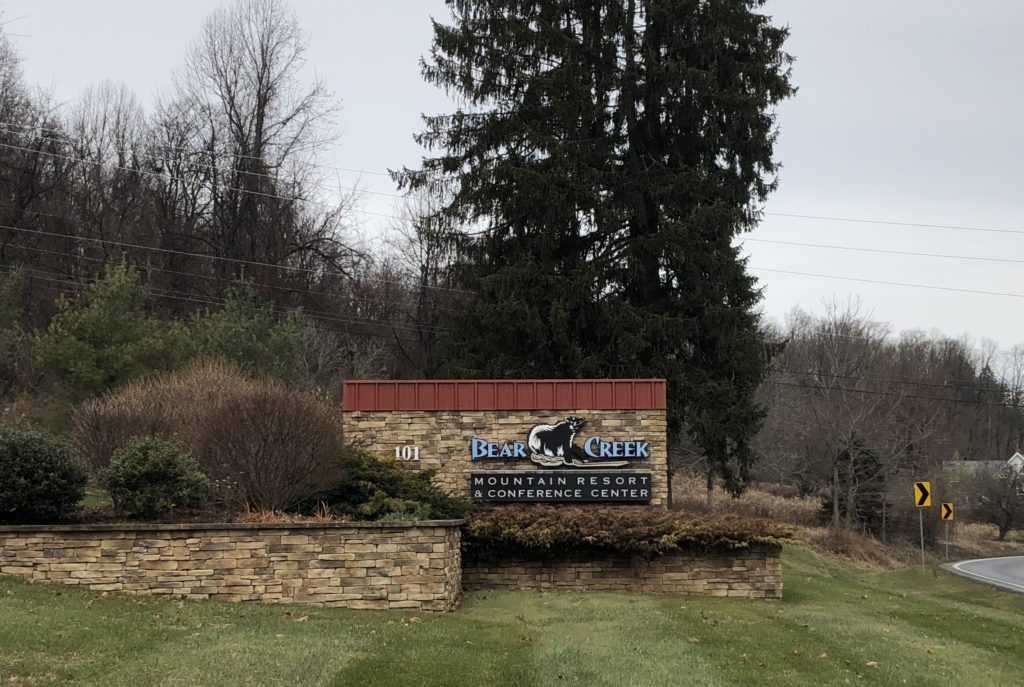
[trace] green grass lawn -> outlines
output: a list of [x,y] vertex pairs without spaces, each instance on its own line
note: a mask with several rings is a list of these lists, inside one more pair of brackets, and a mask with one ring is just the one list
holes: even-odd
[[387,686],[408,685],[523,687],[530,685],[640,687],[663,685],[920,685],[1024,685],[1024,597],[998,592],[934,571],[865,572],[790,546],[784,556],[785,602],[603,594],[479,593],[468,595],[459,612],[441,615],[177,601],[82,592],[70,587],[28,584],[6,577],[0,578],[0,685],[289,685]]

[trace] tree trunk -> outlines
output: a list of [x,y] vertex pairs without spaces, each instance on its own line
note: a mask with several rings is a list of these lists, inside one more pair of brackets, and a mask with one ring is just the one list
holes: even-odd
[[853,476],[853,467],[851,463],[849,480],[847,486],[845,499],[846,507],[846,528],[851,531],[855,529],[856,522],[855,521],[857,513],[855,488]]
[[831,491],[832,493],[832,509],[831,528],[835,530],[839,529],[840,521],[839,498],[839,470],[838,461],[833,464]]
[[881,518],[881,540],[883,545],[887,544],[887,504],[885,499],[883,495]]
[[707,471],[706,494],[706,506],[709,511],[713,511],[715,507],[714,492],[714,473],[713,469],[709,467]]

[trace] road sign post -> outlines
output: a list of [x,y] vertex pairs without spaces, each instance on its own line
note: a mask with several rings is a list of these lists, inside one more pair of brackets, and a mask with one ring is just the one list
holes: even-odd
[[923,524],[923,509],[931,507],[931,489],[930,482],[914,482],[914,498],[919,514],[919,522],[921,553],[922,568],[926,566],[925,558],[925,554]]
[[954,521],[954,502],[943,502],[941,505],[940,517],[944,521],[945,527],[945,559],[948,560],[948,553],[950,534],[950,523]]

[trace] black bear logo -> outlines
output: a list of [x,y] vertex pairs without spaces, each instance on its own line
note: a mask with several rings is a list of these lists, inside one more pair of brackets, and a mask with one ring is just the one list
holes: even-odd
[[611,461],[603,460],[591,461],[589,456],[579,447],[574,445],[575,436],[587,421],[583,418],[568,416],[563,421],[553,425],[545,424],[534,426],[529,433],[527,444],[531,452],[530,460],[544,467],[566,466],[584,468],[619,467],[627,465],[629,461]]
[[576,434],[585,423],[585,419],[572,416],[567,416],[565,420],[554,425],[537,425],[530,431],[528,439],[528,446],[534,454],[551,458],[570,458],[573,454],[573,442]]

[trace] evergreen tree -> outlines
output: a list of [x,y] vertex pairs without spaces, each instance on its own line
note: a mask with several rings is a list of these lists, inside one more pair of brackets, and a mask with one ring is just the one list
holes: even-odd
[[79,302],[61,298],[58,312],[37,342],[37,356],[42,367],[59,381],[70,400],[76,401],[100,394],[125,382],[153,373],[172,369],[190,356],[191,347],[184,329],[176,324],[167,324],[148,316],[145,310],[145,292],[137,272],[133,268],[119,267],[107,271],[104,277],[96,281]]
[[309,330],[303,321],[300,310],[294,309],[280,316],[271,302],[261,302],[252,283],[243,281],[234,285],[229,291],[223,307],[197,318],[193,323],[192,332],[198,355],[207,358],[228,360],[238,365],[241,370],[251,375],[273,377],[298,386],[306,381],[303,354],[309,343]]
[[418,142],[439,155],[424,160],[422,169],[398,175],[409,188],[429,188],[446,200],[443,218],[473,227],[461,236],[461,279],[478,296],[453,325],[453,372],[497,377],[656,376],[669,380],[669,433],[676,439],[684,429],[704,449],[711,467],[735,493],[744,487],[752,458],[750,444],[763,416],[753,397],[767,365],[754,308],[761,295],[731,240],[757,223],[758,207],[775,187],[775,104],[793,93],[783,44],[789,32],[759,12],[765,0],[448,0],[454,23],[434,23],[434,46],[422,74],[465,105],[453,114],[428,117]]

